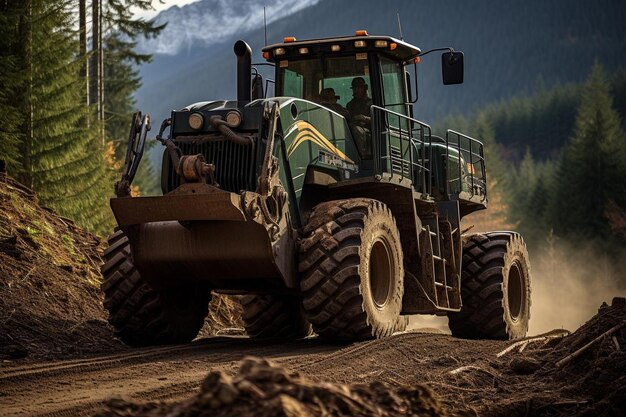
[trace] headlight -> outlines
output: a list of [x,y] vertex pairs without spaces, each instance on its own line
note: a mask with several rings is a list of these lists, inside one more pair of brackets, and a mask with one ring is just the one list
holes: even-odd
[[228,125],[232,128],[236,128],[241,124],[242,120],[242,116],[240,112],[234,110],[228,112],[225,119]]
[[189,116],[188,121],[189,125],[192,129],[197,130],[201,129],[203,127],[204,123],[204,117],[199,113],[193,113]]

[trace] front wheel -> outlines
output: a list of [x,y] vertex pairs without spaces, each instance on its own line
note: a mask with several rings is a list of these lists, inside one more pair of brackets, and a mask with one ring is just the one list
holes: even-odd
[[304,230],[300,244],[300,259],[299,268],[302,275],[301,286],[305,314],[315,331],[322,337],[338,340],[359,340],[384,337],[406,328],[406,320],[400,316],[404,286],[403,256],[398,229],[394,218],[387,206],[377,200],[363,199],[350,199],[322,203],[315,207]]
[[450,330],[454,336],[475,339],[517,339],[525,337],[529,326],[531,298],[531,279],[527,248],[521,236],[513,232],[491,232],[491,233],[470,235],[463,245],[463,260],[461,288],[463,306],[460,312],[448,314]]
[[155,345],[184,343],[190,341],[196,337],[203,324],[208,311],[208,306],[211,296],[209,290],[198,287],[189,287],[161,290],[154,289],[140,274],[134,265],[129,240],[122,231],[118,231],[108,238],[109,245],[104,254],[105,263],[102,267],[103,280],[102,287],[104,294],[104,307],[109,311],[109,322],[115,329],[116,335],[126,344],[133,347]]

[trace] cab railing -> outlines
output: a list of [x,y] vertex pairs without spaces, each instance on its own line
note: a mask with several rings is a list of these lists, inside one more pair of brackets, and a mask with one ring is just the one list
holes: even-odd
[[373,157],[373,163],[375,174],[380,175],[387,172],[392,178],[399,176],[400,180],[409,179],[417,191],[427,195],[431,195],[432,185],[431,165],[432,153],[432,130],[430,126],[413,118],[373,104],[370,109]]
[[486,169],[484,155],[484,148],[482,142],[469,136],[453,130],[447,130],[446,135],[446,166],[444,173],[446,188],[446,193],[448,198],[457,198],[471,200],[476,200],[483,202],[487,200]]

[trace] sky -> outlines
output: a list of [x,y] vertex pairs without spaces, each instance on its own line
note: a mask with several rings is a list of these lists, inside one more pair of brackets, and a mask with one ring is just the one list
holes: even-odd
[[134,12],[136,16],[140,17],[149,18],[153,17],[161,11],[168,8],[176,5],[180,7],[181,6],[199,1],[200,0],[164,0],[162,5],[159,0],[152,0],[152,4],[155,10],[151,11],[135,10]]

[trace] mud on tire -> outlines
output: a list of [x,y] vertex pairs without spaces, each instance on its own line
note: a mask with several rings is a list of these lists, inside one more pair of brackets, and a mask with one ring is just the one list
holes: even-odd
[[530,317],[530,268],[526,246],[520,234],[509,232],[491,232],[493,233],[470,235],[465,242],[463,249],[463,262],[461,286],[463,307],[459,313],[449,313],[449,326],[453,336],[475,339],[518,339],[526,336]]
[[243,312],[242,317],[247,334],[253,338],[278,338],[293,339],[305,337],[311,332],[311,326],[304,317],[301,305],[301,299],[296,296],[291,296],[267,294],[261,295],[252,294],[242,296],[240,300]]
[[102,267],[103,281],[101,286],[105,295],[104,306],[109,311],[109,322],[115,329],[116,335],[126,344],[134,347],[139,346],[185,343],[195,338],[203,324],[208,311],[208,305],[211,296],[208,289],[193,288],[170,289],[159,291],[155,290],[143,279],[133,264],[129,240],[122,231],[118,231],[108,238],[108,247],[104,254],[105,263]]
[[322,203],[315,207],[301,235],[299,269],[301,273],[301,286],[305,315],[316,333],[323,337],[338,340],[359,340],[384,337],[406,328],[406,319],[400,316],[403,292],[403,257],[398,229],[390,210],[381,202],[368,199],[348,199]]

